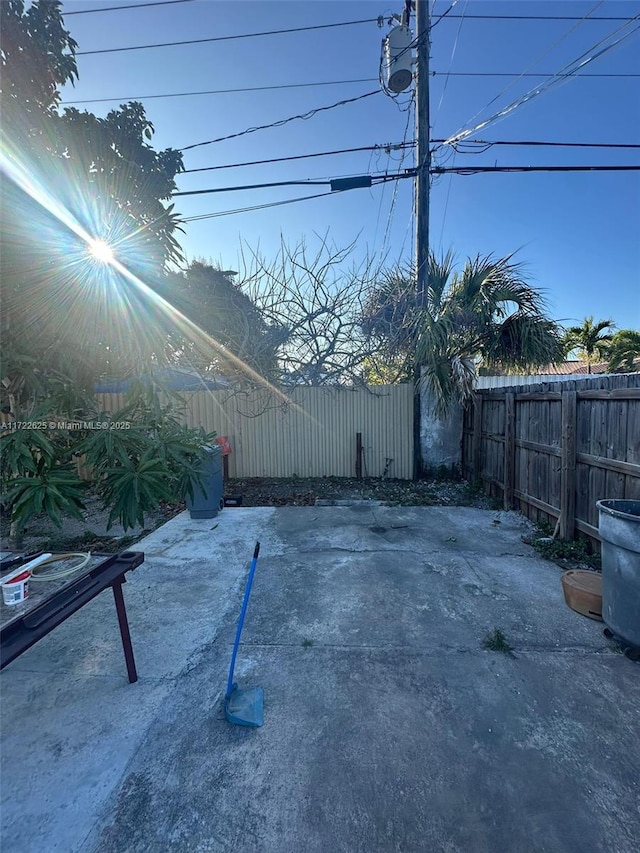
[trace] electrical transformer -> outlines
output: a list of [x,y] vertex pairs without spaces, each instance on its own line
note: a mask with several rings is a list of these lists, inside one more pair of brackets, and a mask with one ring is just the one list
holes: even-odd
[[412,79],[412,65],[413,61],[411,45],[413,38],[412,31],[406,26],[400,25],[392,28],[382,43],[382,78],[387,88],[392,92],[397,94],[403,92],[410,86]]

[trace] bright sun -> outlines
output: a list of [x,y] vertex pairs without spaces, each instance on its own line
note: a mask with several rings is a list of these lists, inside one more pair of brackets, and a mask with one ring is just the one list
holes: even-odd
[[97,260],[105,264],[112,263],[115,258],[112,249],[105,241],[97,239],[92,241],[89,247],[91,255]]

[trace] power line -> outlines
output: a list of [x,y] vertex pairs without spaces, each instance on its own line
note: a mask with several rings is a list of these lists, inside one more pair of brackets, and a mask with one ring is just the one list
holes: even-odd
[[319,82],[284,84],[265,86],[236,88],[230,89],[206,90],[170,93],[102,98],[65,101],[60,102],[62,106],[89,103],[112,102],[126,102],[134,100],[170,98],[206,95],[232,94],[250,92],[268,91],[273,90],[342,85],[361,83],[376,83],[378,78],[360,78],[351,80]]
[[[297,155],[292,155],[274,158],[187,169],[179,173],[177,177],[187,174],[269,164],[321,157],[368,151],[377,151],[388,154],[392,151],[413,147],[416,142],[412,140],[399,143],[389,143]],[[459,145],[480,146],[525,146],[616,149],[640,149],[640,144],[632,143],[600,143],[578,142],[499,140],[471,140],[453,145],[458,153],[465,154],[474,154],[479,152],[459,150]],[[442,144],[447,140],[433,138],[431,143]]]
[[[625,170],[624,171],[636,170],[640,171],[640,166],[621,167],[617,166],[604,167],[600,166],[584,167],[477,167],[473,169],[448,168],[432,169],[433,172],[451,171],[468,175],[481,172],[512,171],[581,171],[585,170],[598,171]],[[183,218],[181,222],[186,223],[242,213],[251,212],[323,197],[336,196],[340,193],[335,191],[316,194],[246,207]],[[411,173],[405,177],[414,177]],[[398,176],[388,176],[394,179]]]
[[472,128],[459,131],[447,139],[446,144],[460,141],[510,113],[520,106],[536,97],[561,82],[565,81],[569,78],[576,75],[584,66],[598,58],[615,47],[638,30],[639,26],[621,35],[614,41],[605,45],[595,53],[587,55],[630,24],[635,23],[640,19],[639,14],[622,26],[608,34],[598,42],[562,68],[545,83],[529,91],[515,101]]
[[[107,7],[74,11],[64,11],[64,17],[86,14],[116,11],[127,11],[150,7],[171,5],[192,2],[196,0],[155,0],[155,2],[147,2],[130,5]],[[556,20],[563,21],[580,20],[574,16],[517,15],[493,15],[473,14],[466,16],[471,19],[482,20],[536,20],[551,21]],[[601,16],[589,20],[598,21],[624,21],[626,17],[610,16]],[[464,15],[444,13],[438,20],[447,17],[454,19],[462,18]]]
[[[225,89],[187,91],[183,92],[120,96],[61,101],[60,106],[68,106],[82,104],[116,102],[120,103],[154,99],[166,99],[184,97],[218,95],[315,87],[320,87],[378,82],[378,78],[357,78],[359,79],[272,85],[268,86],[248,87]],[[475,72],[431,71],[429,76],[436,77],[511,77],[526,77],[545,78],[553,75],[549,72],[529,72],[525,73],[511,72]],[[586,78],[640,78],[640,73],[587,73],[580,75],[581,79]]]
[[173,5],[181,3],[194,2],[194,0],[155,0],[155,2],[148,2],[126,6],[106,7],[95,9],[89,9],[74,11],[62,11],[65,18],[69,16],[103,12],[118,11],[126,11],[143,8],[157,6]]
[[367,146],[306,154],[296,155],[230,164],[220,165],[183,170],[180,175],[184,174],[233,168],[268,164],[327,156],[349,153],[353,153],[367,151],[378,151],[388,153],[394,150],[399,150],[404,148],[413,146],[415,142],[405,142],[399,143],[392,143]]
[[[583,19],[579,16],[556,16],[534,15],[507,15],[471,14],[464,16],[470,19],[483,20],[534,20],[551,21],[555,20],[562,21],[579,21]],[[600,16],[588,18],[589,21],[607,21],[612,22],[629,20],[627,16]],[[462,17],[462,14],[453,14],[448,16],[451,20]]]
[[469,175],[479,173],[506,172],[569,172],[592,171],[640,171],[640,165],[597,165],[583,166],[494,166],[462,167],[435,167],[429,171],[434,174],[439,174],[448,172]]
[[[512,72],[442,72],[432,71],[430,76],[448,77],[453,76],[466,77],[550,77],[554,74],[545,72],[526,72],[524,73]],[[579,76],[582,78],[634,78],[640,77],[640,73],[587,73]]]
[[225,192],[238,191],[269,188],[285,186],[299,186],[303,185],[316,186],[326,186],[332,183],[327,180],[316,181],[308,179],[284,181],[226,187],[195,190],[189,191],[182,191],[173,193],[171,197],[201,195]]
[[[532,141],[478,140],[472,140],[453,144],[457,151],[460,144],[475,145],[484,145],[490,147],[495,145],[504,146],[536,146],[559,147],[592,148],[621,149],[640,149],[640,144],[630,143],[596,143],[574,142],[540,141]],[[432,143],[443,143],[448,140],[443,139],[432,139]],[[477,153],[475,152],[469,152],[459,151],[459,153]]]
[[[271,182],[246,185],[240,185],[178,192],[172,193],[172,197],[200,195],[271,188],[285,186],[332,186],[340,178],[335,178],[331,180],[321,180],[305,179]],[[341,176],[344,178],[361,177],[371,181],[367,186],[374,186],[381,183],[414,177],[415,170],[407,169],[404,173],[392,174],[384,173],[380,175],[354,176]],[[344,191],[341,189],[333,191]]]
[[242,39],[319,30],[371,23],[376,23],[378,19],[361,19],[358,20],[327,24],[251,33],[186,40],[170,42],[128,46],[124,47],[108,48],[76,52],[75,56],[85,56],[129,51],[150,49],[218,42]]
[[377,89],[350,99],[345,99],[330,105],[313,109],[306,113],[293,116],[264,125],[252,127],[236,133],[210,140],[185,146],[179,149],[182,152],[203,146],[233,139],[244,135],[266,129],[282,126],[294,120],[307,120],[320,112],[329,110],[370,97],[374,95],[380,94],[381,90]]
[[[429,170],[431,174],[455,173],[460,174],[472,174],[486,172],[571,172],[594,171],[640,171],[640,165],[603,165],[533,166],[521,166],[433,167]],[[337,179],[329,180],[297,179],[293,180],[261,183],[182,191],[173,193],[171,197],[179,197],[273,188],[287,186],[333,186]],[[417,169],[412,168],[393,174],[385,173],[378,175],[356,176],[368,179],[370,183],[366,186],[373,186],[391,181],[397,181],[415,177]]]
[[[452,67],[456,52],[464,20],[464,14],[467,9],[469,0],[466,0],[457,31],[448,65],[448,70]],[[449,82],[449,73],[446,73],[444,86],[442,90],[435,117],[433,121],[434,126],[437,120]]]
[[472,124],[479,116],[487,110],[517,83],[523,77],[525,73],[531,72],[537,65],[558,47],[567,37],[573,33],[603,4],[604,0],[597,0],[596,4],[576,23],[574,24],[540,54],[521,72],[484,106],[471,117],[466,123],[468,125]]
[[[398,191],[399,183],[395,182],[393,192],[381,248],[380,257],[384,258],[385,247],[390,233]],[[412,109],[407,110],[407,119],[403,139],[406,145],[412,114]],[[406,151],[404,149],[395,175],[400,177]],[[416,110],[415,97],[415,90],[412,94],[412,100],[411,105]]]
[[[175,177],[188,174],[270,164],[337,155],[370,151],[376,151],[389,154],[393,151],[406,149],[415,146],[415,141],[411,140],[400,143],[389,143],[288,156],[236,163],[231,163],[183,170]],[[556,147],[640,150],[640,144],[630,143],[599,143],[577,142],[498,140],[472,140],[452,145],[459,154],[473,154],[480,153],[492,146]],[[461,145],[473,146],[483,148],[480,152],[472,150],[466,151],[460,149]],[[435,144],[441,144],[447,141],[443,139],[434,139],[430,141]]]
[[194,216],[181,219],[182,223],[193,222],[223,216],[231,215],[265,209],[323,197],[334,196],[338,193],[332,192],[326,192],[274,202],[258,205],[213,213]]
[[449,15],[449,14],[457,4],[458,0],[453,0],[453,1],[446,11],[442,14],[430,25],[429,29],[432,30],[438,23]]

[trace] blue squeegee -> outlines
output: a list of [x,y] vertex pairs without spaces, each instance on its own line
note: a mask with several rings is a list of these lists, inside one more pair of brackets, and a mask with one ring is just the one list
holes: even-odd
[[224,702],[226,720],[233,724],[252,727],[263,726],[263,690],[260,686],[240,690],[233,680],[235,662],[257,562],[260,546],[260,542],[256,543],[245,590],[243,602],[236,633]]

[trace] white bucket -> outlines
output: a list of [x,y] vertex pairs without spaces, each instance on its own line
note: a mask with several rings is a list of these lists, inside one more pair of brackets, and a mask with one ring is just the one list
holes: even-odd
[[2,584],[3,603],[10,606],[19,604],[25,601],[29,594],[29,583],[31,576],[31,572],[23,570],[10,580]]

